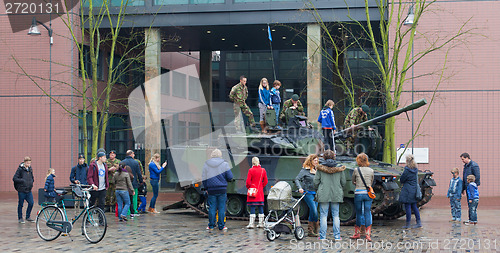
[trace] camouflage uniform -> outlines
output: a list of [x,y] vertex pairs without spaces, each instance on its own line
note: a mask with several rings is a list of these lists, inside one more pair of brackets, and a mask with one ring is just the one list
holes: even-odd
[[[287,109],[293,106],[293,102],[292,99],[289,99],[284,102],[282,112],[281,110],[280,117],[279,117],[281,122],[286,125],[288,122],[287,116],[286,113]],[[305,116],[303,105],[301,103],[299,99],[297,102],[297,107],[296,109],[299,115]]]
[[232,102],[234,102],[233,107],[233,108],[235,115],[235,121],[236,129],[239,130],[243,130],[241,129],[240,128],[241,124],[240,119],[240,110],[245,115],[248,117],[250,125],[254,126],[255,124],[253,114],[248,106],[245,102],[248,96],[248,89],[246,85],[243,85],[241,82],[236,85],[232,87],[229,97]]
[[[114,184],[111,183],[114,173],[113,171],[108,171],[109,186],[106,193],[105,205],[112,207],[114,207],[116,203],[116,197],[115,192],[116,188]],[[118,169],[119,163],[122,162],[118,159],[116,158],[112,161],[108,159],[106,163],[108,169],[114,166]]]
[[[367,120],[367,116],[366,112],[362,111],[361,107],[354,107],[348,114],[344,122],[344,128],[346,129],[352,126],[357,125]],[[354,132],[353,131],[351,136],[346,138],[346,148],[348,152],[353,146],[354,140],[356,136],[358,131]]]

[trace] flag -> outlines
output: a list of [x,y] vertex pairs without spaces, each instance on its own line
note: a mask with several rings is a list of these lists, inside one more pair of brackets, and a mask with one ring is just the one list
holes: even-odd
[[271,30],[268,24],[268,39],[272,42]]

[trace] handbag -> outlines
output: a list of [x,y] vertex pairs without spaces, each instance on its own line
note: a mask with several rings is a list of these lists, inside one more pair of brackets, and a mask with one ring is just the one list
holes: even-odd
[[423,198],[420,186],[418,180],[418,172],[417,170],[416,184],[417,188],[416,186],[417,189],[415,197],[417,201],[418,201],[422,200],[422,196]]
[[[258,192],[258,188],[256,187],[252,187],[247,190],[247,196],[252,197],[256,197]],[[260,186],[260,183],[262,179],[263,171],[261,171],[261,175],[259,181],[258,180]]]
[[360,168],[358,166],[357,170],[358,168],[358,173],[360,176],[365,187],[366,187],[368,194],[368,195],[371,199],[375,199],[376,197],[376,196],[372,187],[371,186],[367,186],[367,185],[361,172]]

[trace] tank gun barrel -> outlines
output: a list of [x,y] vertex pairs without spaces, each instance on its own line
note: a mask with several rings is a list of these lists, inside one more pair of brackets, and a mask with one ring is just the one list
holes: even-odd
[[350,131],[354,131],[358,129],[372,125],[373,125],[388,118],[396,116],[404,112],[414,110],[423,106],[428,103],[427,102],[425,98],[417,101],[409,105],[394,111],[381,115],[370,120],[365,121],[357,125],[352,126],[339,132],[336,132],[334,136],[337,137],[342,135]]

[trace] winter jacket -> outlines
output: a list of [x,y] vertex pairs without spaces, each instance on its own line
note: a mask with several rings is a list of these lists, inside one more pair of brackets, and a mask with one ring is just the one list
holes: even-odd
[[281,103],[280,91],[273,87],[270,91],[271,97],[271,102],[274,106],[276,104],[278,105],[282,104]]
[[331,129],[336,130],[334,114],[332,110],[328,107],[326,107],[322,110],[321,110],[317,121],[320,123],[322,128],[325,129]]
[[344,195],[343,192],[343,188],[346,183],[346,178],[344,174],[345,166],[339,166],[335,160],[329,159],[325,160],[322,158],[319,159],[319,164],[317,167],[317,172],[313,181],[314,187],[316,190],[316,198],[317,202],[322,203],[327,202],[342,203]]
[[247,203],[250,202],[264,202],[264,189],[268,182],[267,174],[266,170],[259,165],[257,166],[253,166],[253,167],[249,169],[246,181],[246,185],[247,189],[252,188],[257,188],[258,190],[256,197],[253,197],[247,196]]
[[[367,187],[372,186],[374,179],[374,174],[373,170],[369,167],[360,167],[360,169],[366,184]],[[354,168],[352,175],[352,182],[355,183],[355,190],[366,190],[366,188],[358,172],[358,168]]]
[[159,180],[161,172],[165,169],[162,167],[161,166],[159,170],[158,167],[153,161],[151,163],[150,161],[149,167],[150,175],[150,179],[152,179]]
[[88,184],[87,181],[88,165],[85,163],[81,165],[79,164],[75,166],[71,169],[70,178],[70,182],[75,183],[76,179],[77,180],[81,183],[80,184],[86,185]]
[[416,168],[411,168],[405,167],[404,171],[400,178],[400,182],[403,186],[401,190],[399,198],[399,202],[404,203],[416,203],[419,201],[416,199],[417,183],[417,177],[418,169]]
[[228,182],[233,179],[233,175],[230,169],[229,165],[224,159],[220,158],[211,158],[204,163],[202,174],[202,182],[205,189],[207,190],[208,194],[214,195],[217,194],[223,194],[227,192],[227,188]]
[[265,89],[260,89],[258,90],[259,96],[259,103],[266,104],[264,105],[270,106],[272,105],[271,100],[270,91],[264,88]]
[[[98,187],[99,187],[99,169],[97,164],[96,161],[93,161],[90,165],[88,171],[87,177],[87,181],[89,185],[94,185]],[[106,189],[108,189],[109,185],[108,173],[108,169],[106,163],[103,163],[105,170],[105,181]]]
[[139,162],[135,161],[131,156],[127,156],[126,158],[122,160],[122,164],[123,163],[127,165],[131,168],[133,176],[132,184],[134,188],[135,189],[136,189],[140,186],[138,185],[143,182],[143,180],[141,170],[139,164]]
[[480,184],[480,169],[477,163],[471,160],[468,164],[464,164],[463,173],[463,186],[462,191],[465,191],[467,188],[468,183],[467,182],[467,176],[472,174],[473,175],[475,176],[475,182],[478,187]]
[[44,189],[45,191],[44,196],[48,198],[52,198],[56,197],[55,187],[55,183],[54,179],[55,175],[51,174],[46,178]]
[[479,198],[479,196],[478,187],[475,182],[472,182],[468,184],[467,188],[467,192],[468,200],[480,199]]
[[452,178],[450,181],[449,188],[447,193],[447,197],[450,198],[461,199],[461,195],[463,184],[463,182],[461,178],[459,177],[455,178]]
[[309,169],[302,168],[301,170],[295,179],[295,183],[298,189],[302,189],[305,191],[315,192],[316,191],[314,187],[313,181],[316,174],[312,174]]
[[129,191],[129,192],[134,191],[134,189],[131,182],[130,176],[127,172],[123,171],[121,173],[117,171],[118,172],[114,173],[112,180],[112,183],[115,184],[116,188],[116,190],[120,190]]
[[33,171],[31,167],[31,166],[27,168],[24,167],[24,162],[19,165],[19,166],[13,178],[14,186],[17,192],[24,192],[26,193],[31,192],[33,186],[34,180]]

